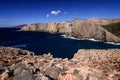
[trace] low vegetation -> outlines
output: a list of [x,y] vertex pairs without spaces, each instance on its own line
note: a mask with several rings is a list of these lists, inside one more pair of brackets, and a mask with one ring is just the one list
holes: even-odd
[[110,32],[119,37],[120,37],[120,22],[118,23],[113,23],[108,25],[104,25],[102,26],[106,29]]

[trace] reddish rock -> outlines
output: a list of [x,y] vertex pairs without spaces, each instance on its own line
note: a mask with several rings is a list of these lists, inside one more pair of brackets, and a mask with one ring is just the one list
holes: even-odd
[[5,47],[0,47],[0,50],[2,57],[0,60],[0,80],[119,80],[120,78],[120,49],[101,50],[80,50],[76,53],[72,59],[53,58],[51,54],[45,54],[37,56],[33,53],[28,51],[15,48]]

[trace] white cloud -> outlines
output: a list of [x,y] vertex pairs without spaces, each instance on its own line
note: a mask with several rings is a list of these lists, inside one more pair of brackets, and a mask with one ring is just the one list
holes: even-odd
[[61,13],[63,14],[67,14],[68,12],[67,11],[63,11],[63,12],[60,10],[54,10],[49,13],[47,14],[46,15],[47,18],[51,16],[52,15],[56,16],[57,15]]
[[52,11],[51,12],[52,15],[57,15],[61,13],[61,10],[57,10],[57,11],[54,10]]
[[46,15],[47,19],[50,15],[48,14]]

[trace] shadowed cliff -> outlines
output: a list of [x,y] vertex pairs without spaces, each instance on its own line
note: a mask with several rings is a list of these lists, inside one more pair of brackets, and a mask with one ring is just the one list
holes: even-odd
[[120,37],[120,22],[116,22],[118,23],[112,23],[108,25],[103,25],[103,27],[115,35],[119,37]]

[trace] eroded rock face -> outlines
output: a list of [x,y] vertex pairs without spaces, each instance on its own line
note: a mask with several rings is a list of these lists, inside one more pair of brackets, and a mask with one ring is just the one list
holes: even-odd
[[120,51],[119,49],[103,50],[80,50],[76,53],[72,59],[70,59],[64,58],[66,59],[58,58],[53,58],[51,54],[45,54],[37,56],[33,53],[25,50],[18,49],[7,47],[0,47],[0,56],[1,54],[0,61],[0,80],[119,80],[120,78]]
[[66,22],[58,22],[44,23],[30,24],[26,26],[25,26],[20,30],[25,31],[40,31],[44,32],[59,33],[63,33],[67,35],[72,36],[76,38],[93,38],[99,40],[110,42],[120,42],[120,38],[114,35],[102,27],[102,25],[108,25],[108,24],[120,22],[120,19],[103,19],[93,18],[89,18],[91,19],[83,20],[79,19],[75,19],[70,22],[64,21]]

